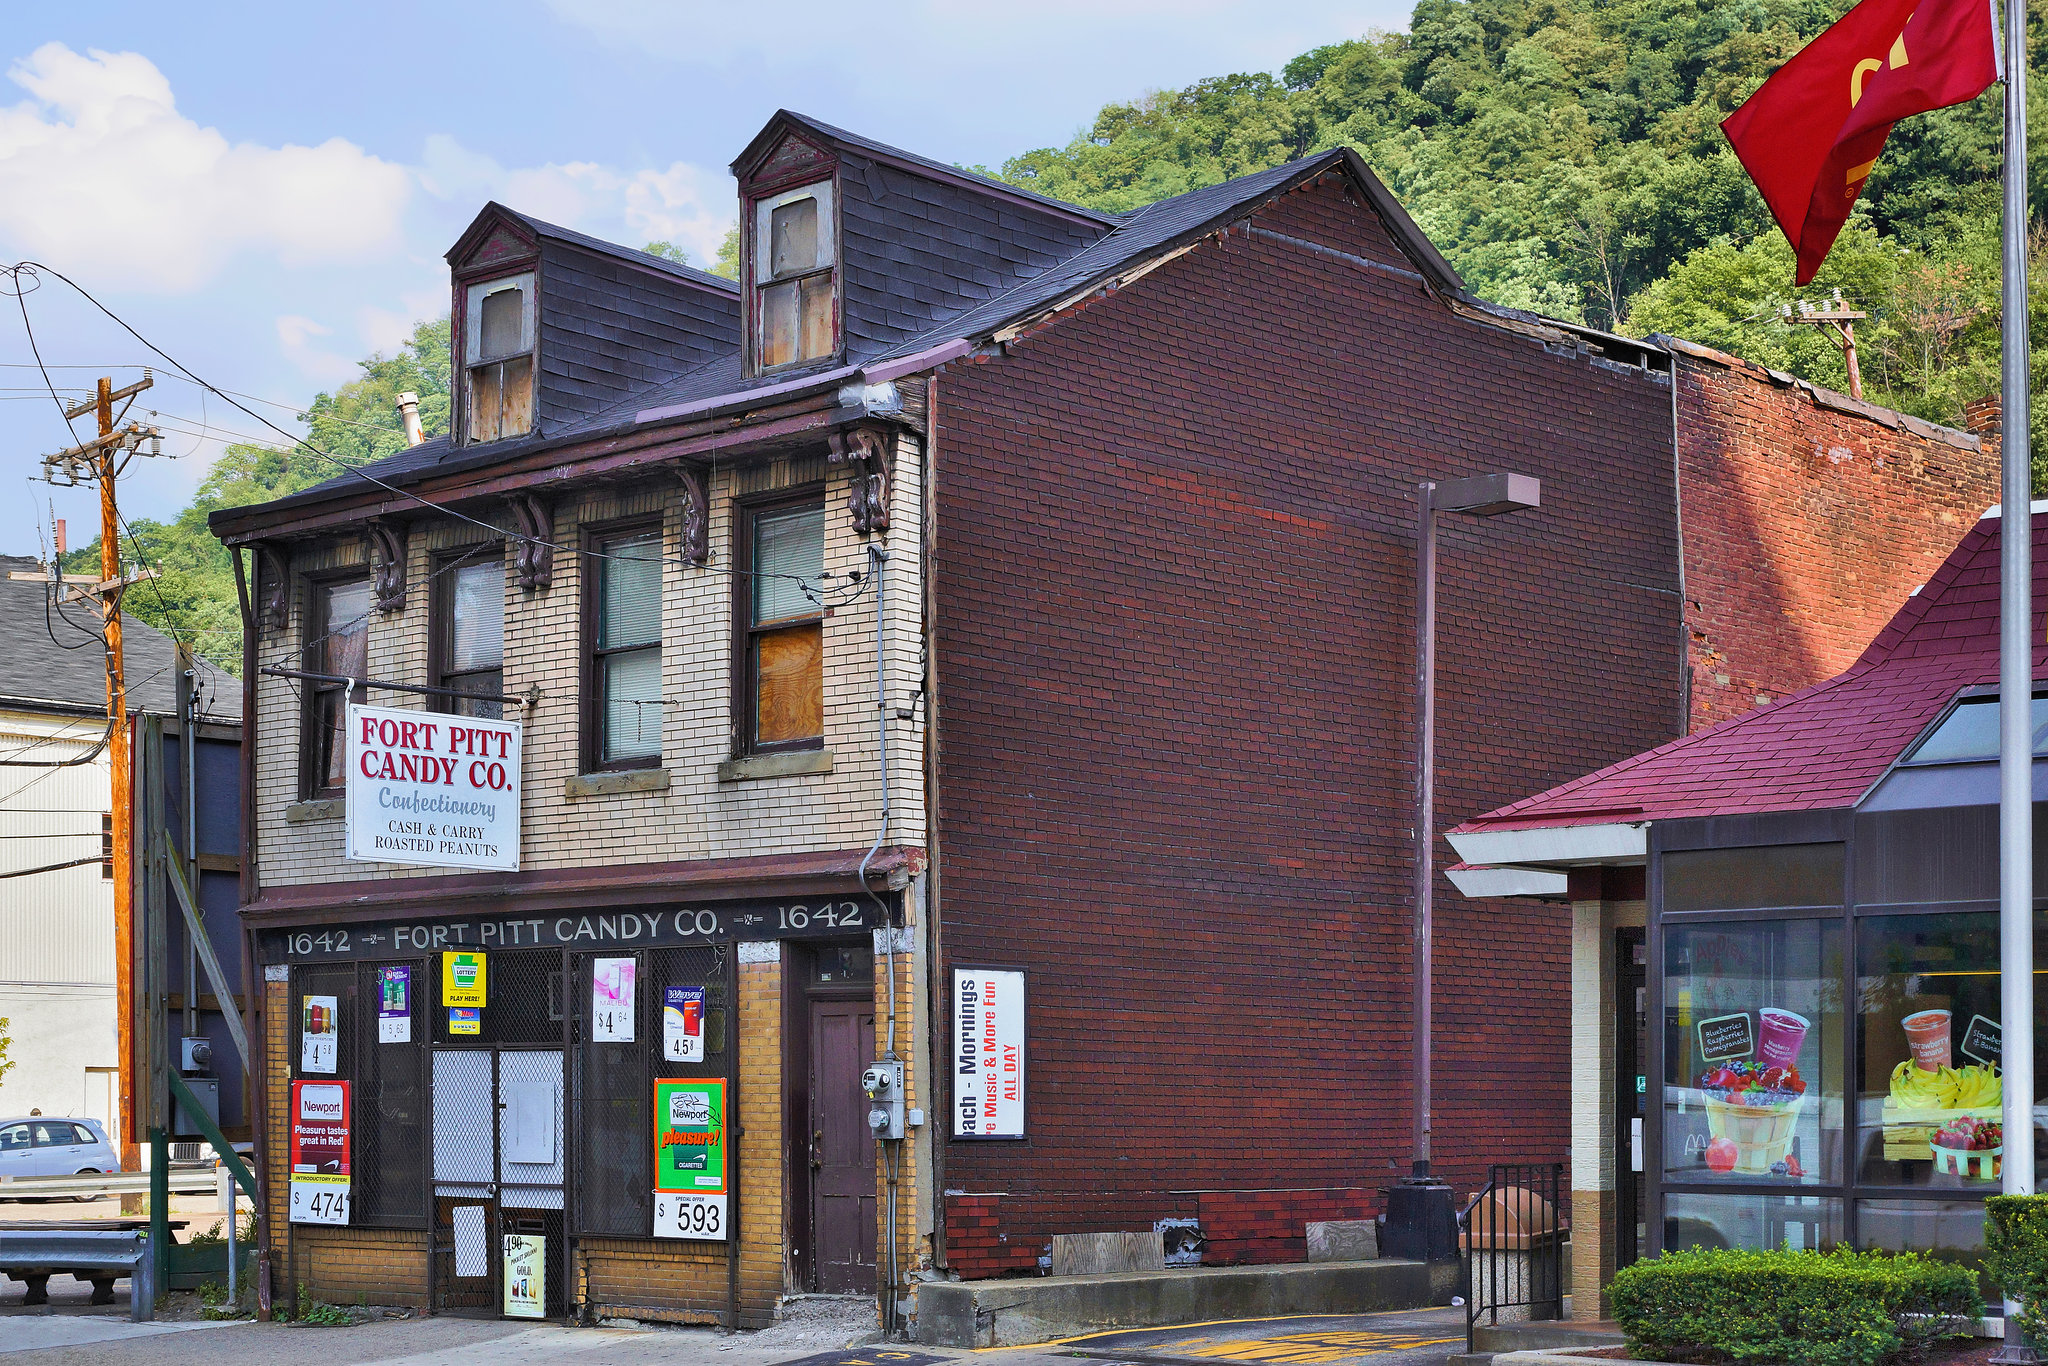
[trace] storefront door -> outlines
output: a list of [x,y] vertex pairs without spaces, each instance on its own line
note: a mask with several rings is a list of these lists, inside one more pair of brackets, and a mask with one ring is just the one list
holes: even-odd
[[435,1228],[434,1300],[436,1309],[497,1309],[504,1304],[501,1257],[507,1234],[545,1238],[547,1312],[560,1314],[567,1247],[563,1234],[563,1055],[559,1050],[500,1048],[437,1048],[433,1055],[433,1136]]
[[1637,1260],[1647,1239],[1646,1216],[1645,1130],[1647,1099],[1648,1033],[1645,931],[1639,928],[1618,929],[1615,948],[1616,980],[1616,1106],[1615,1110],[1616,1268],[1626,1267]]
[[874,1294],[877,1287],[875,1255],[877,1235],[876,1142],[866,1122],[867,1100],[861,1088],[861,1073],[874,1060],[875,1012],[870,1000],[811,1000],[810,1005],[810,1093],[813,1245],[816,1249],[817,1292]]

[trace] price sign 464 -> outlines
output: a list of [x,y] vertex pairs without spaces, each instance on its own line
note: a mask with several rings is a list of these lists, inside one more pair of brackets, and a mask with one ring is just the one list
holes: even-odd
[[659,1237],[722,1241],[726,1239],[726,1198],[724,1194],[682,1194],[671,1192],[656,1192],[653,1235]]

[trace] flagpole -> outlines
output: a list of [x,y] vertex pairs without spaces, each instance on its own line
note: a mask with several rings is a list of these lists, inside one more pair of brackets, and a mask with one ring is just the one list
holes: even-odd
[[[2027,129],[2026,125],[2027,7],[2023,0],[2005,0],[2003,240],[2001,395],[2002,506],[2000,644],[2000,856],[2002,1060],[2004,1089],[2003,1192],[2011,1196],[2034,1192],[2033,911],[2031,463],[2029,449],[2029,325],[2027,311]],[[2020,1331],[2014,1302],[2008,1293],[2005,1305],[2005,1346],[1991,1359],[2001,1363],[2032,1363],[2038,1359]]]

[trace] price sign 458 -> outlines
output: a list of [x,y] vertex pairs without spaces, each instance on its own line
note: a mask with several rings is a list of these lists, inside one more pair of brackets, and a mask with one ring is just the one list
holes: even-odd
[[668,1192],[655,1192],[654,1237],[722,1241],[726,1239],[726,1194],[699,1194]]

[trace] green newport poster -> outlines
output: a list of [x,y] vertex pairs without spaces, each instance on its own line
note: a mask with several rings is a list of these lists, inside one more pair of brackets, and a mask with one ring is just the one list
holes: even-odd
[[658,1079],[654,1086],[655,1190],[654,1236],[723,1241],[727,1236],[726,1092],[723,1078]]

